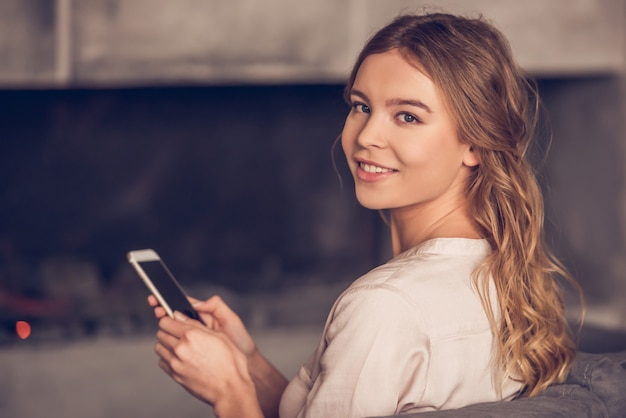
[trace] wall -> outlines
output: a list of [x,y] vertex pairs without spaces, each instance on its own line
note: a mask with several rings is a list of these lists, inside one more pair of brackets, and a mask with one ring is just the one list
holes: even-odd
[[624,98],[624,77],[578,77],[543,80],[542,85],[545,106],[548,110],[553,137],[542,175],[547,208],[546,224],[550,239],[561,256],[581,283],[589,303],[588,321],[605,323],[615,327],[624,327],[626,323],[626,244],[624,199],[626,190],[626,130],[623,125],[626,106]]
[[[39,84],[57,86],[134,85],[252,82],[337,82],[343,80],[361,45],[374,29],[381,26],[402,10],[419,10],[430,2],[411,0],[323,0],[295,3],[289,0],[235,0],[179,0],[175,2],[164,0],[4,0],[0,6],[0,48],[0,84],[7,86],[31,86]],[[447,10],[475,15],[482,12],[499,26],[509,38],[515,53],[523,66],[537,74],[583,74],[624,71],[624,0],[529,0],[522,2],[514,0],[442,0],[430,3]]]
[[[134,246],[157,245],[171,258],[175,269],[188,277],[215,275],[218,283],[238,290],[269,289],[285,285],[284,280],[316,281],[318,274],[296,274],[305,270],[341,281],[386,258],[385,231],[374,214],[360,210],[350,198],[350,186],[340,190],[327,154],[344,118],[339,90],[359,46],[372,30],[402,10],[422,7],[421,1],[325,1],[294,4],[285,0],[228,2],[189,0],[175,2],[134,1],[8,0],[0,3],[0,65],[1,105],[5,121],[0,128],[3,178],[10,179],[3,190],[2,229],[3,284],[35,292],[43,281],[60,294],[64,291],[58,278],[69,271],[90,272],[94,284],[130,281],[122,253]],[[533,1],[445,1],[436,4],[449,10],[473,13],[480,9],[506,32],[521,63],[541,79],[555,133],[550,156],[542,173],[548,201],[550,239],[580,279],[591,303],[590,318],[603,324],[626,328],[626,243],[624,168],[626,135],[624,79],[626,6],[624,0]]]

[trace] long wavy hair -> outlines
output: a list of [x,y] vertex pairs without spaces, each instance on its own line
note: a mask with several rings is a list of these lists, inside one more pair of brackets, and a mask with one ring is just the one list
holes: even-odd
[[[543,236],[544,203],[541,191],[527,155],[539,114],[540,104],[536,86],[529,76],[513,60],[508,41],[494,26],[481,17],[469,18],[439,13],[419,15],[401,15],[374,35],[368,42],[358,57],[345,90],[348,96],[361,64],[370,55],[395,50],[400,51],[406,59],[425,71],[443,95],[448,108],[456,122],[460,141],[469,144],[478,157],[479,165],[473,168],[466,190],[469,210],[478,228],[491,245],[493,252],[474,274],[474,280],[496,337],[496,359],[507,376],[520,381],[524,386],[522,396],[533,396],[551,384],[562,381],[566,376],[575,356],[576,348],[567,324],[559,278],[569,280],[582,296],[578,284],[546,246]],[[489,281],[480,278],[493,277],[499,305],[498,311],[490,304]]]

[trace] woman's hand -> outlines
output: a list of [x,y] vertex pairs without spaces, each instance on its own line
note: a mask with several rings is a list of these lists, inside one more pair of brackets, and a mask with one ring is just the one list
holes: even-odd
[[[256,349],[255,343],[239,317],[218,295],[202,302],[193,298],[189,299],[194,308],[198,313],[208,328],[214,331],[224,333],[235,345],[242,353],[249,357],[255,353]],[[148,298],[149,305],[154,307],[155,316],[159,319],[167,316],[165,310],[159,306],[157,299],[151,294]]]
[[[258,401],[266,418],[278,417],[278,409],[281,396],[288,382],[279,370],[274,367],[258,350],[255,343],[238,315],[228,307],[219,296],[215,296],[203,302],[189,298],[194,308],[199,314],[206,326],[195,320],[187,319],[188,323],[212,333],[231,348],[235,348],[240,354],[228,354],[240,361],[240,355],[247,360],[247,370],[254,384]],[[169,318],[154,296],[150,295],[148,299],[150,306],[154,307],[155,316],[160,319],[160,323],[170,323],[164,319]],[[188,380],[201,380],[202,376],[193,377],[189,373],[189,379],[185,380],[182,374],[176,381],[184,385]],[[204,348],[193,355],[206,356],[212,355],[210,349]],[[198,337],[196,344],[188,344],[200,347],[203,337]],[[194,386],[188,389],[192,394],[196,390]],[[192,333],[190,338],[196,339]],[[193,367],[203,367],[199,364]],[[240,416],[255,416],[249,414]]]
[[155,351],[160,358],[159,366],[174,380],[180,384],[194,396],[214,406],[216,414],[221,417],[238,416],[262,417],[262,413],[257,398],[254,385],[248,369],[248,360],[245,354],[222,332],[209,329],[199,322],[189,318],[176,311],[176,320],[163,315],[160,320]]

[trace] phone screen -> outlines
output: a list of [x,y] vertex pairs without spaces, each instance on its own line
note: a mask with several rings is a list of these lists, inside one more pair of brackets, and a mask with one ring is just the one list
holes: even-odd
[[192,307],[182,290],[173,276],[161,260],[153,261],[141,261],[139,264],[164,299],[170,307],[172,311],[179,311],[188,316],[195,319],[200,320],[198,314]]

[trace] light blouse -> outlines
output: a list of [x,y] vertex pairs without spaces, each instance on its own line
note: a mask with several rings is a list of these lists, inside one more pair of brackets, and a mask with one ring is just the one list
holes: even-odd
[[[401,254],[353,282],[340,296],[331,309],[318,347],[289,384],[281,397],[280,418],[368,417],[457,408],[470,404],[510,398],[522,388],[520,384],[505,377],[494,361],[494,338],[485,311],[472,280],[472,273],[491,251],[487,241],[478,239],[438,238],[426,242]],[[489,298],[496,313],[498,305],[492,282]]]

